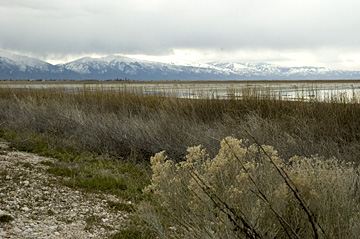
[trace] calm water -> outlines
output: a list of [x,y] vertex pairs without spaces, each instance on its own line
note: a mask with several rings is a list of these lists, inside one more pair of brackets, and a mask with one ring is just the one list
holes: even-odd
[[253,94],[265,96],[271,95],[286,100],[328,100],[334,97],[345,99],[358,99],[360,95],[360,81],[350,81],[322,82],[317,82],[250,82],[236,82],[196,83],[192,82],[170,83],[143,83],[139,82],[135,83],[102,82],[100,83],[69,83],[23,82],[21,83],[1,82],[0,87],[9,88],[47,89],[64,89],[70,92],[85,90],[126,91],[141,92],[151,94],[161,94],[184,98],[208,98],[206,97],[221,99],[236,98],[241,98],[245,95]]

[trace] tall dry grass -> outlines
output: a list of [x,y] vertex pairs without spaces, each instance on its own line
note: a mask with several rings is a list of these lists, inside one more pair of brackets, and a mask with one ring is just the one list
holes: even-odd
[[360,150],[360,108],[358,103],[340,103],[335,99],[327,103],[318,101],[309,102],[301,101],[293,102],[280,100],[276,97],[260,97],[253,92],[238,100],[199,99],[195,100],[145,94],[135,91],[91,91],[84,88],[71,93],[61,90],[0,89],[0,129],[21,132],[29,135],[18,142],[25,144],[37,134],[47,137],[52,147],[62,147],[77,151],[90,151],[98,154],[149,160],[150,156],[165,149],[171,157],[181,160],[189,146],[201,144],[205,146],[211,155],[215,155],[219,147],[219,140],[229,135],[250,140],[249,133],[259,140],[261,144],[272,145],[280,151],[285,159],[297,155],[310,156],[316,154],[357,162]]

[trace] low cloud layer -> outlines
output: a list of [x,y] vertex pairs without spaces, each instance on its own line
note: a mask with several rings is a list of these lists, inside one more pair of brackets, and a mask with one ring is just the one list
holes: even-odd
[[1,0],[0,5],[0,34],[0,49],[28,54],[45,59],[65,59],[71,56],[92,55],[122,54],[156,56],[171,56],[175,59],[185,52],[195,54],[204,53],[199,58],[206,60],[206,56],[237,59],[243,60],[245,54],[260,61],[269,58],[278,59],[278,62],[303,62],[308,54],[308,64],[315,63],[322,65],[350,64],[356,66],[360,61],[360,13],[360,2],[351,0],[338,1],[312,0],[295,1],[281,0],[268,1],[264,0],[228,0],[222,1],[216,0],[175,0],[171,1],[159,0],[122,0],[118,1],[106,0],[100,1],[96,0],[59,0],[55,1],[39,0],[26,1],[20,0]]

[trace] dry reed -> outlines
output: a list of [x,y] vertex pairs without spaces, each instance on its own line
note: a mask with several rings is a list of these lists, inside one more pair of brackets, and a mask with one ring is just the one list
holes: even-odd
[[218,143],[219,139],[232,135],[239,138],[248,138],[253,142],[246,132],[250,133],[262,143],[272,145],[280,151],[285,159],[297,155],[310,156],[316,154],[332,157],[347,161],[357,161],[360,150],[360,108],[358,103],[340,103],[335,99],[328,103],[317,101],[310,102],[298,101],[294,102],[280,100],[276,97],[261,97],[251,92],[240,100],[196,99],[181,99],[159,95],[140,94],[142,92],[110,91],[80,89],[71,93],[61,90],[0,89],[0,127],[4,130],[13,130],[31,135],[38,134],[49,138],[49,143],[55,147],[63,147],[78,151],[82,150],[119,157],[135,156],[146,160],[155,153],[165,149],[174,158],[181,160],[188,146],[201,144],[206,146],[210,154],[215,155],[219,148]]

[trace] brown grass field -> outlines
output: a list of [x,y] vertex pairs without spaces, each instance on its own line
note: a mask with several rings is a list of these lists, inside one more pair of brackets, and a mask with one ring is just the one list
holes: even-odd
[[[199,145],[206,149],[209,158],[214,158],[219,152],[221,140],[229,136],[243,140],[246,149],[252,145],[270,145],[275,149],[284,164],[288,164],[294,156],[303,157],[316,160],[321,157],[325,159],[336,158],[337,162],[354,163],[354,167],[360,163],[360,104],[350,103],[335,95],[327,102],[315,101],[285,101],[274,95],[265,97],[254,94],[250,89],[244,90],[242,100],[233,99],[221,100],[212,98],[194,99],[184,99],[156,94],[145,94],[123,90],[109,91],[83,89],[70,93],[60,87],[48,89],[13,88],[0,87],[0,136],[11,142],[13,147],[59,158],[59,163],[51,173],[71,175],[67,184],[91,190],[106,190],[122,197],[132,198],[137,201],[145,200],[141,191],[150,181],[149,159],[162,150],[175,162],[184,162],[188,147]],[[298,230],[294,235],[310,235],[300,232],[308,228],[302,224],[285,226]],[[116,168],[124,168],[121,189],[115,182],[120,173]],[[338,217],[349,215],[347,209],[339,209]],[[285,232],[277,238],[286,238],[286,232],[292,230],[283,228]],[[305,201],[317,200],[308,194]],[[336,237],[340,230],[332,232],[331,237]],[[11,82],[0,82],[2,86],[15,83]],[[311,226],[311,219],[302,216]],[[275,238],[278,228],[272,228]],[[263,238],[267,238],[264,231],[260,230]],[[126,84],[142,84],[138,82],[126,82]],[[335,223],[330,219],[321,223]],[[39,84],[39,82],[27,82],[24,84]],[[153,227],[149,233],[158,233]],[[60,86],[63,82],[50,82]],[[296,224],[296,220],[284,219]],[[346,230],[358,230],[351,226]],[[224,236],[227,232],[221,231],[220,235]],[[226,226],[231,231],[231,223]],[[226,205],[217,203],[220,208]],[[25,82],[14,82],[21,85]],[[216,84],[214,81],[205,84]],[[111,84],[101,82],[95,84]],[[95,83],[87,81],[82,83]],[[208,226],[212,224],[200,224]],[[242,82],[238,84],[249,84]],[[286,212],[289,217],[291,213]],[[70,82],[76,84],[80,82]]]

